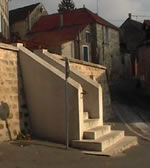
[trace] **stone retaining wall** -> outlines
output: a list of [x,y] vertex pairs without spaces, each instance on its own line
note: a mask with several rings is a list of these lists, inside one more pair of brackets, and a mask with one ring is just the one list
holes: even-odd
[[[17,48],[10,45],[5,45],[7,44],[0,43],[0,116],[3,116],[6,110],[6,106],[7,108],[8,106],[9,114],[6,120],[2,120],[2,117],[0,120],[0,141],[6,141],[11,139],[15,139],[20,132],[21,130],[26,129],[25,125],[28,126],[29,119],[28,118],[27,109],[23,92],[23,87],[21,83],[21,74],[19,68],[18,58],[17,55],[18,51]],[[27,121],[24,119],[27,118]],[[8,124],[5,123],[9,122],[8,123]]]

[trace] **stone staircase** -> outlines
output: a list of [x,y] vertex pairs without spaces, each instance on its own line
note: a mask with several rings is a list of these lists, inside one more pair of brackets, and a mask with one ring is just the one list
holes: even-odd
[[[119,131],[111,130],[111,126],[109,125],[103,125],[102,94],[102,89],[98,83],[86,77],[73,69],[71,69],[70,72],[70,77],[77,82],[82,86],[83,90],[85,90],[89,93],[87,95],[83,96],[83,106],[84,108],[78,111],[80,116],[79,129],[81,130],[75,130],[80,133],[81,136],[78,136],[79,139],[74,140],[70,139],[71,143],[72,141],[72,146],[79,149],[84,150],[89,154],[112,155],[118,154],[119,153],[133,146],[138,144],[137,137],[125,136],[124,131]],[[36,54],[43,60],[63,73],[65,73],[65,66],[64,61],[61,60],[52,55],[45,50],[41,51],[36,51]],[[83,112],[83,109],[88,109],[90,111],[94,111],[94,115],[88,112]],[[95,117],[99,116],[99,118],[94,118]],[[93,103],[90,102],[95,102],[93,106]],[[71,121],[70,124],[72,124]],[[92,115],[93,119],[91,116]],[[83,121],[82,119],[83,116]]]
[[94,154],[111,155],[115,155],[131,147],[132,146],[139,144],[138,143],[137,137],[129,136],[125,136],[124,131],[121,131],[111,130],[111,126],[109,125],[107,125],[99,126],[99,120],[97,119],[90,119],[88,114],[90,114],[88,112],[84,112],[84,125],[83,130],[84,128],[83,135],[83,139],[81,140],[73,140],[72,145],[74,147],[79,149],[88,151],[89,154]]

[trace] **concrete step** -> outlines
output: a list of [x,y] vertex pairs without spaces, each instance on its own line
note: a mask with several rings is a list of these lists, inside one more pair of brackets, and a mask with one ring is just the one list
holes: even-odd
[[100,120],[98,119],[86,119],[85,121],[84,119],[83,129],[84,131],[90,129],[91,129],[100,125]]
[[89,112],[84,112],[83,114],[84,120],[90,119],[89,118]]
[[104,126],[99,126],[92,129],[91,129],[84,131],[83,138],[86,139],[94,139],[94,140],[98,139],[98,138],[103,136],[111,132],[111,126],[109,125],[102,125]]
[[138,145],[138,138],[133,136],[126,136],[119,141],[102,152],[96,151],[84,151],[82,152],[89,155],[106,156],[113,156],[118,155],[122,152],[123,152],[128,149],[134,146]]
[[111,131],[111,132],[95,140],[86,140],[88,139],[84,140],[86,139],[80,140],[74,140],[73,143],[73,147],[78,148],[83,150],[96,151],[101,151],[101,152],[105,150],[109,147],[117,142],[123,138],[124,138],[124,131]]
[[123,138],[115,144],[103,151],[106,152],[104,153],[111,155],[111,156],[116,155],[119,153],[120,153],[128,149],[133,146],[138,145],[138,138],[133,136],[126,136]]

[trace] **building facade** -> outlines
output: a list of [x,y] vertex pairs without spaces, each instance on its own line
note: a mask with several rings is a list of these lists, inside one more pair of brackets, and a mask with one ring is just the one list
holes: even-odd
[[138,51],[137,48],[145,39],[145,32],[143,28],[143,24],[142,23],[132,19],[132,16],[130,12],[129,15],[129,16],[125,21],[120,27],[120,37],[121,55],[123,56],[122,59],[122,63],[124,63],[127,55],[130,54],[131,64],[131,75],[133,76],[137,75],[136,72],[136,59],[138,55]]
[[9,13],[10,29],[11,40],[14,42],[18,41],[19,40],[23,40],[25,35],[31,30],[33,26],[38,20],[41,16],[46,15],[47,15],[47,12],[45,8],[41,3],[37,3],[32,5],[23,7],[18,9],[11,10]]
[[145,87],[150,88],[150,20],[144,20],[143,25],[143,29],[145,32],[145,41],[138,46],[138,56],[137,61],[138,65],[137,68],[138,76],[140,80],[143,87]]
[[144,43],[138,48],[138,77],[140,78],[141,84],[145,87],[146,87],[150,88],[150,42],[148,41]]
[[0,0],[0,35],[1,39],[6,40],[10,39],[9,38],[9,23],[8,8],[8,0]]

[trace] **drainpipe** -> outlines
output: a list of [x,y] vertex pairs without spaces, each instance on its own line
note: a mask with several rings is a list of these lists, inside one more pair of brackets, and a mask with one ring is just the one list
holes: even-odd
[[78,47],[77,45],[78,49],[78,59],[81,60],[80,53],[80,30],[77,38],[79,39],[77,39],[77,43]]
[[105,39],[104,30],[104,26],[102,26],[102,46],[103,60],[103,65],[105,65]]

